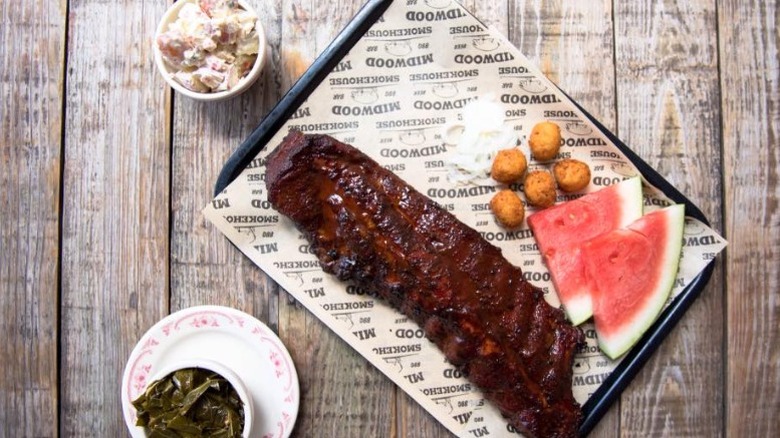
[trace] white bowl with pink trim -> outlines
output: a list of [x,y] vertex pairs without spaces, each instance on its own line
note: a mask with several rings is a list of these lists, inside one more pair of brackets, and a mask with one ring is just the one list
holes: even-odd
[[300,395],[297,373],[293,361],[281,340],[263,323],[250,315],[235,309],[219,306],[196,306],[176,312],[159,321],[143,335],[129,356],[123,375],[121,393],[124,418],[131,435],[135,438],[145,438],[145,429],[135,426],[136,412],[132,403],[152,381],[188,364],[211,364],[215,371],[233,383],[237,391],[242,386],[251,407],[250,422],[246,437],[286,438],[290,436],[298,414]]

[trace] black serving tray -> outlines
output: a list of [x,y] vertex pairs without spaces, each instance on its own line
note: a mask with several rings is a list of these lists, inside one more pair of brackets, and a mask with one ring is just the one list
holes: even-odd
[[[214,195],[218,195],[233,181],[266,145],[294,112],[391,4],[393,0],[368,0],[351,21],[314,62],[311,66],[228,159],[217,180]],[[584,420],[579,431],[580,436],[587,436],[655,351],[702,291],[712,275],[715,264],[711,262],[664,310],[657,320],[583,406]],[[685,205],[685,215],[700,220],[709,227],[709,222],[699,208],[688,199],[576,102],[569,98],[602,133],[612,141],[639,170],[644,178],[676,203]]]

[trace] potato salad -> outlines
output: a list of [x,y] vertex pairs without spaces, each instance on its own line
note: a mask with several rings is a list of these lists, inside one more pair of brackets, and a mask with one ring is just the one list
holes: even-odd
[[169,67],[173,78],[187,89],[198,92],[219,92],[231,89],[251,70],[258,56],[259,42],[257,31],[257,16],[241,7],[236,0],[197,0],[182,7],[176,20],[170,24],[166,32],[159,35],[156,42],[164,60]]

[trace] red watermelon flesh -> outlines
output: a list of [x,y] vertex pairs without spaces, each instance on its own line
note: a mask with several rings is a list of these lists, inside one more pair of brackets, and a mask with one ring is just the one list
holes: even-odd
[[592,292],[593,314],[600,349],[612,359],[619,357],[632,347],[656,319],[668,298],[678,271],[684,223],[684,205],[676,205],[649,213],[625,228],[612,231],[592,239],[582,245],[582,257],[586,276],[592,279],[595,286]]
[[583,242],[612,230],[626,226],[641,217],[643,198],[640,178],[634,177],[571,201],[534,213],[528,217],[528,223],[533,232],[551,276],[558,296],[570,320],[577,325],[592,317],[591,293],[592,283],[585,274],[581,254],[581,246]]

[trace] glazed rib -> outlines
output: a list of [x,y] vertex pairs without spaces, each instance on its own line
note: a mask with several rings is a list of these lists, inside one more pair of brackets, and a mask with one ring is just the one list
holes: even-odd
[[306,135],[293,130],[268,158],[266,176],[269,201],[277,210],[291,219],[311,244],[325,271],[369,290],[418,323],[451,363],[467,376],[519,431],[530,437],[575,437],[583,415],[571,392],[573,355],[584,340],[582,332],[569,324],[561,311],[548,305],[539,290],[524,280],[520,269],[510,264],[496,247],[487,242],[476,232],[357,149],[324,135]]

